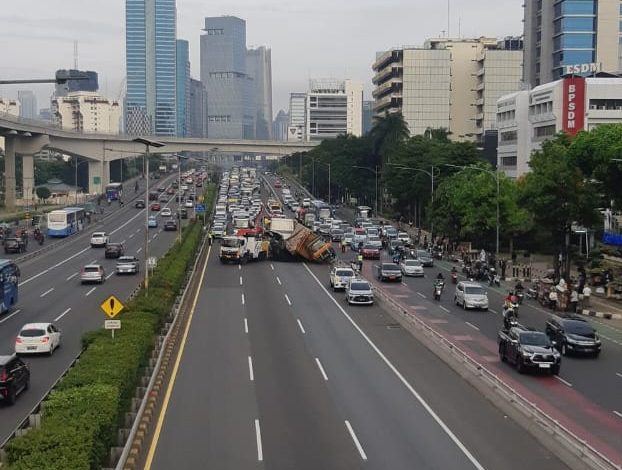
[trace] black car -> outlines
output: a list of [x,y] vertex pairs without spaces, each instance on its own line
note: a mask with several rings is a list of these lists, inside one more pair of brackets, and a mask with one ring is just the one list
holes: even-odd
[[149,194],[149,201],[157,201],[160,193],[151,191]]
[[177,222],[174,220],[168,220],[164,225],[164,231],[176,231],[177,229]]
[[134,207],[139,209],[143,209],[146,207],[145,202],[143,199],[139,199],[135,202]]
[[5,254],[14,253],[22,253],[26,251],[26,246],[24,242],[20,239],[16,238],[9,238],[4,241],[4,248]]
[[109,243],[106,245],[105,254],[105,258],[119,258],[119,257],[124,255],[124,248],[122,244],[120,243]]
[[180,211],[180,215],[181,219],[187,219],[188,217],[188,212],[186,208],[181,208]]
[[576,315],[552,315],[546,322],[545,332],[550,339],[554,342],[557,349],[564,355],[573,353],[580,354],[592,354],[597,358],[601,351],[601,341],[596,331],[586,319]]
[[12,406],[15,403],[16,397],[19,393],[28,389],[30,380],[30,373],[28,365],[21,359],[17,355],[13,354],[14,355],[0,356],[0,399]]

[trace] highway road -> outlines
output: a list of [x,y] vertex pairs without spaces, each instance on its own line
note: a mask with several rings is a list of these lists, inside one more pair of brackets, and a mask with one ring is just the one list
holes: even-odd
[[328,292],[328,267],[293,263],[262,262],[240,266],[219,264],[216,243],[205,267],[205,277],[192,314],[189,333],[181,347],[181,359],[161,414],[161,428],[157,429],[147,455],[146,469],[192,468],[247,469],[351,469],[355,468],[426,469],[567,468],[526,432],[498,411],[495,407],[392,320],[382,305],[349,307],[341,293]]
[[[121,208],[115,203],[105,209],[113,213],[99,224],[94,222],[82,232],[67,238],[58,247],[18,264],[21,271],[18,306],[9,313],[0,316],[0,354],[13,353],[16,334],[25,323],[36,322],[55,322],[62,331],[62,344],[52,357],[38,356],[25,357],[31,368],[31,385],[29,390],[19,395],[15,406],[6,406],[0,400],[0,442],[4,441],[43,396],[78,354],[81,348],[81,337],[84,332],[103,326],[104,316],[98,305],[112,293],[121,299],[127,298],[143,278],[144,256],[142,256],[145,239],[145,210],[133,208],[133,201],[126,200],[126,204]],[[89,244],[90,233],[101,230],[110,233],[110,242],[124,242],[126,254],[138,256],[142,263],[140,276],[119,276],[114,273],[116,259],[104,259],[104,249],[91,248]],[[158,217],[160,221],[159,227],[149,230],[149,255],[159,257],[164,255],[177,236],[177,232],[163,232],[163,218]],[[79,272],[83,265],[95,261],[102,263],[108,277],[104,284],[80,285]],[[172,176],[165,180],[156,180],[150,184],[155,188],[173,180]],[[176,205],[172,199],[168,206],[174,209]],[[140,197],[144,196],[142,186]]]

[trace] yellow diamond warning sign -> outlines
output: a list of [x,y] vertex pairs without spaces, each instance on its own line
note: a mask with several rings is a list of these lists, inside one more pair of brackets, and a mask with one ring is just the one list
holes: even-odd
[[109,296],[100,306],[103,312],[111,319],[115,317],[123,310],[124,306],[120,300],[113,295]]

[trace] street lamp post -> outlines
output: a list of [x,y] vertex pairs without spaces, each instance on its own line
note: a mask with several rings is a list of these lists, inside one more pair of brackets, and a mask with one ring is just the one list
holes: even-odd
[[177,222],[178,228],[178,240],[181,245],[182,240],[181,217],[181,163],[182,159],[186,159],[189,158],[179,154],[173,155],[176,156],[178,161],[178,186],[176,195],[178,204],[178,218]]
[[490,174],[495,177],[496,183],[496,255],[499,256],[500,234],[500,188],[499,171],[493,171],[483,168],[475,166],[463,166],[448,164],[443,164],[443,166],[458,168],[462,170],[469,169],[485,172]]
[[377,164],[374,168],[373,168],[362,166],[358,166],[354,165],[353,168],[363,169],[371,172],[374,173],[375,177],[375,216],[377,217],[379,213],[378,212],[378,173],[379,173]]
[[142,138],[135,138],[132,142],[140,143],[146,146],[146,150],[144,158],[146,171],[146,180],[145,199],[146,203],[145,212],[145,241],[144,245],[145,259],[145,264],[144,285],[146,294],[144,295],[148,296],[148,286],[149,274],[148,253],[149,231],[148,223],[149,217],[149,165],[150,147],[159,148],[164,147],[163,143]]
[[78,157],[76,155],[75,159],[76,163],[75,164],[75,201],[76,207],[78,204],[78,169],[79,165],[89,162],[87,160],[80,162]]

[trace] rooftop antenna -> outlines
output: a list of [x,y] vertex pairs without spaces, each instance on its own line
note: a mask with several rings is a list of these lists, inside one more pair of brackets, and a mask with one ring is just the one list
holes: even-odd
[[74,65],[73,65],[75,70],[78,70],[78,41],[76,40],[74,40]]
[[450,0],[447,0],[447,36],[449,39],[450,35]]

